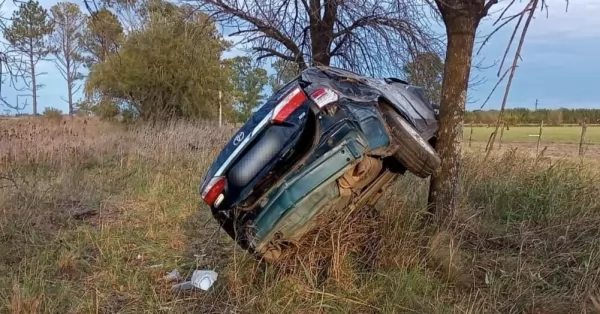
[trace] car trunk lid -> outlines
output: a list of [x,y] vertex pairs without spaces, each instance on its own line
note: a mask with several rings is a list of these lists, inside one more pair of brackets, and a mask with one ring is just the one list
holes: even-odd
[[285,159],[289,151],[293,149],[304,129],[306,123],[308,111],[308,98],[304,93],[298,80],[294,80],[272,95],[237,132],[224,147],[213,164],[208,170],[201,187],[202,193],[206,193],[206,189],[210,186],[210,181],[216,178],[227,177],[227,182],[223,188],[226,197],[222,207],[229,207],[243,199],[252,192],[253,187],[269,174],[270,170],[278,164],[277,159]]

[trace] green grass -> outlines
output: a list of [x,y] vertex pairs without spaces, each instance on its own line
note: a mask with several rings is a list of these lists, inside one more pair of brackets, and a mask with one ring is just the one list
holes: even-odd
[[[541,142],[545,143],[554,143],[579,144],[581,133],[581,127],[543,127],[542,136]],[[509,131],[505,128],[503,136],[503,141],[508,142],[537,142],[538,136],[528,136],[539,134],[539,127],[510,127]],[[488,141],[490,134],[494,131],[494,127],[473,127],[473,132],[472,137],[473,141]],[[600,144],[600,127],[588,127],[586,135],[586,143]],[[463,132],[465,141],[469,139],[471,130],[470,125],[465,125]],[[499,139],[499,133],[497,139]]]
[[[422,224],[428,182],[412,176],[403,177],[382,199],[377,215],[363,211],[343,213],[346,224],[327,223],[308,235],[298,254],[280,264],[262,265],[240,250],[220,231],[198,199],[197,184],[219,147],[232,131],[175,124],[162,129],[138,127],[128,131],[98,126],[82,138],[54,123],[36,134],[8,140],[8,152],[19,153],[20,158],[3,154],[0,169],[0,307],[0,313],[396,313],[595,313],[600,294],[600,183],[595,169],[567,160],[552,164],[511,153],[484,162],[479,155],[467,155],[463,158],[461,208],[441,231]],[[161,278],[175,267],[186,277],[195,269],[215,269],[220,275],[212,290],[177,294]],[[47,146],[60,147],[58,153]],[[52,133],[53,140],[42,140]],[[188,144],[199,147],[190,151]]]

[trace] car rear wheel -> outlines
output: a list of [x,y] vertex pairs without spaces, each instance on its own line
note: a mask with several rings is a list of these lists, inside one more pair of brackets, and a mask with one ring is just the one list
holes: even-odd
[[397,151],[394,153],[394,157],[401,163],[411,172],[421,178],[425,178],[431,175],[440,165],[441,161],[439,156],[432,146],[402,117],[392,108],[388,104],[382,103],[381,106],[384,118],[387,124],[390,128],[391,135],[395,143],[398,147]]

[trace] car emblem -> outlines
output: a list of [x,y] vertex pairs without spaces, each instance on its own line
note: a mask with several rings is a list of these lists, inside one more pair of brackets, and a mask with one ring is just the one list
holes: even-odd
[[237,134],[233,141],[233,145],[236,146],[243,140],[245,136],[244,132],[241,132]]

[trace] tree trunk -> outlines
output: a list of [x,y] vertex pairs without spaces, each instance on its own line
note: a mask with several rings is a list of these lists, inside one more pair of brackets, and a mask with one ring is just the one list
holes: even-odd
[[74,81],[73,72],[70,55],[69,54],[71,53],[69,45],[67,43],[67,47],[65,55],[65,59],[66,69],[65,69],[67,80],[68,98],[69,114],[72,119],[74,110],[73,105],[73,85]]
[[[311,0],[309,16],[312,48],[312,60],[311,64],[317,66],[329,66],[331,61],[330,51],[330,47],[334,32],[334,26],[339,6],[338,2],[334,1],[327,1],[323,4],[320,0]],[[321,11],[323,11],[323,16],[321,19]]]
[[452,219],[457,205],[459,190],[459,173],[461,157],[461,145],[463,134],[462,130],[466,104],[468,83],[472,60],[472,54],[477,25],[479,20],[476,10],[463,10],[459,12],[442,12],[446,26],[448,38],[440,110],[440,126],[436,148],[441,158],[441,168],[431,179],[429,197],[429,211],[433,214],[436,222],[441,223],[446,219]]
[[72,119],[74,111],[73,104],[73,97],[72,86],[72,82],[68,82],[68,96],[69,110],[69,114]]
[[38,114],[37,105],[37,94],[36,77],[34,59],[33,53],[30,53],[30,69],[32,77],[32,98],[33,114],[34,116]]

